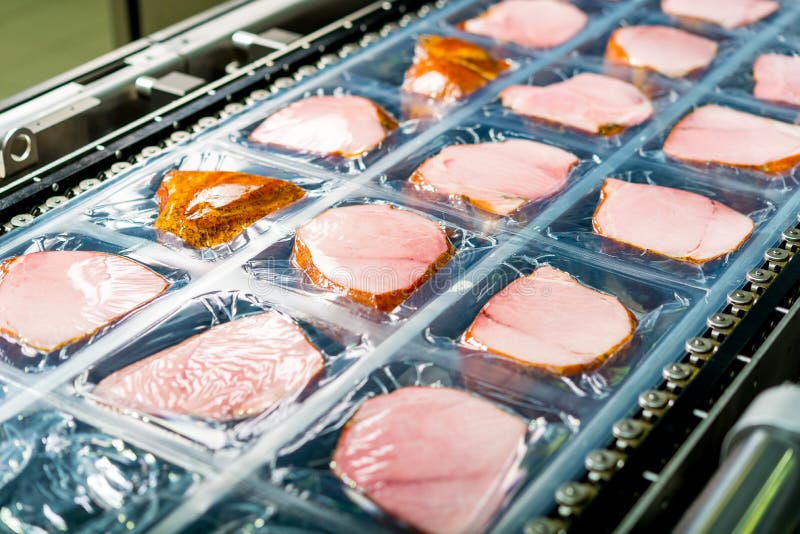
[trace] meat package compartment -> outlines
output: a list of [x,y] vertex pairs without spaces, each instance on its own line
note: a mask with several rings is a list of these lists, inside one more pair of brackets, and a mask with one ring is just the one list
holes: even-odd
[[[74,381],[74,392],[90,402],[126,416],[147,421],[211,450],[244,448],[257,437],[291,415],[297,406],[369,352],[372,341],[366,328],[355,330],[357,323],[353,325],[352,330],[320,319],[319,314],[310,315],[292,307],[285,295],[275,304],[257,296],[258,292],[269,295],[265,288],[254,283],[252,292],[238,291],[218,291],[193,297],[134,340],[99,359]],[[177,413],[143,413],[128,403],[129,399],[98,397],[93,391],[99,382],[115,373],[216,326],[267,312],[276,312],[297,325],[311,344],[321,353],[324,361],[321,369],[315,373],[307,385],[280,400],[263,412],[246,415],[228,421]],[[220,383],[236,371],[230,363],[225,372],[217,376],[215,380]],[[200,390],[197,394],[188,392],[192,398],[199,397],[209,384],[195,384]],[[246,372],[253,366],[243,362],[241,371]],[[200,381],[202,376],[194,375],[187,368],[187,378],[193,376]],[[213,398],[205,400],[207,406],[213,406]],[[345,323],[339,315],[339,323]]]
[[476,262],[491,252],[497,244],[496,238],[482,231],[479,223],[466,216],[457,217],[450,210],[444,211],[434,205],[414,201],[401,194],[396,194],[390,191],[376,191],[362,190],[363,196],[356,193],[332,205],[329,209],[353,206],[385,205],[414,213],[434,222],[443,229],[452,248],[451,258],[427,279],[396,308],[388,312],[372,308],[356,301],[350,297],[316,286],[293,261],[293,251],[295,244],[294,234],[288,235],[255,255],[245,266],[246,271],[255,281],[287,291],[303,295],[322,302],[331,301],[349,310],[354,315],[378,324],[393,325],[408,319],[450,287],[454,282]]
[[[412,345],[400,351],[405,355],[374,370],[365,377],[325,414],[306,425],[294,441],[284,447],[265,469],[263,477],[290,493],[306,500],[316,509],[342,513],[353,520],[353,526],[361,525],[390,530],[405,529],[401,522],[382,511],[362,493],[341,481],[330,468],[333,452],[347,422],[367,399],[408,387],[420,386],[449,387],[466,392],[519,416],[529,424],[524,449],[517,464],[519,469],[510,487],[506,488],[500,513],[526,479],[530,480],[577,428],[580,421],[571,413],[549,403],[559,393],[550,389],[540,398],[530,394],[536,381],[526,381],[526,377],[517,377],[516,394],[507,392],[504,381],[508,376],[481,376],[485,362],[475,362],[477,367],[467,364],[458,354]],[[564,405],[563,409],[568,411],[572,406]],[[474,525],[475,531],[482,525]]]
[[[376,161],[402,144],[412,139],[420,132],[425,130],[428,125],[425,120],[404,118],[399,93],[391,88],[369,79],[354,77],[348,73],[329,81],[321,86],[310,89],[297,96],[274,107],[269,100],[261,106],[262,112],[253,117],[254,120],[229,133],[219,133],[220,137],[238,145],[263,158],[282,163],[285,166],[299,170],[307,168],[312,172],[333,172],[345,177],[355,175],[363,172]],[[275,145],[266,145],[255,142],[250,139],[251,134],[268,118],[287,106],[312,96],[354,96],[366,98],[382,108],[399,124],[396,129],[386,132],[386,137],[378,145],[355,157],[346,157],[335,155],[324,155],[301,151]]]
[[[458,33],[465,38],[482,39],[486,42],[499,44],[521,54],[535,54],[544,52],[554,47],[528,47],[511,42],[494,39],[468,32],[462,29],[460,25],[467,20],[483,15],[492,5],[498,3],[497,0],[481,0],[466,3],[461,7],[454,10],[439,23],[443,27]],[[573,38],[580,38],[582,33],[593,28],[595,20],[613,13],[613,7],[606,2],[599,2],[591,0],[573,0],[569,2],[588,16],[586,24]],[[571,39],[557,46],[569,46]]]
[[[520,228],[535,217],[558,197],[568,190],[572,183],[578,181],[601,161],[592,144],[580,138],[565,135],[557,137],[546,132],[509,125],[509,121],[484,117],[482,112],[474,115],[462,125],[441,134],[398,164],[393,166],[368,185],[383,190],[389,189],[395,194],[436,206],[455,220],[468,216],[480,222],[479,228],[490,234],[505,231],[506,226],[512,231]],[[510,140],[520,140],[533,141],[564,150],[573,154],[579,159],[569,172],[566,184],[558,191],[544,198],[524,203],[520,208],[507,215],[499,215],[478,207],[458,195],[425,190],[425,187],[412,183],[410,179],[421,165],[449,146],[504,142]]]
[[[478,45],[491,56],[496,59],[501,59],[510,63],[510,68],[503,72],[494,80],[490,81],[472,95],[467,96],[458,102],[444,106],[443,111],[462,106],[482,95],[491,92],[490,86],[500,83],[528,63],[535,57],[528,53],[477,35],[468,34],[449,27],[433,24],[425,24],[415,28],[413,32],[392,48],[380,50],[376,49],[365,51],[362,61],[349,71],[354,80],[368,80],[379,83],[384,87],[392,88],[401,98],[403,104],[423,103],[424,98],[416,98],[401,91],[405,74],[414,61],[415,48],[420,38],[429,35],[455,38],[465,42]],[[403,106],[402,111],[404,116],[408,116],[408,106]]]
[[[763,54],[778,54],[790,56],[800,56],[800,34],[796,35],[785,33],[773,38],[768,45],[759,49],[749,56],[748,60],[740,64],[736,71],[729,75],[719,84],[718,91],[732,97],[741,97],[745,100],[751,101],[755,99],[753,91],[755,84],[753,67],[757,58]],[[795,109],[795,106],[771,102],[766,100],[758,100],[767,104],[771,103],[780,108],[787,109]]]
[[[162,158],[159,165],[148,166],[126,180],[124,187],[112,189],[104,196],[98,195],[95,201],[85,209],[84,216],[88,221],[116,232],[156,243],[194,259],[209,261],[220,261],[246,246],[253,236],[263,234],[281,223],[340,185],[338,181],[328,176],[289,169],[265,160],[261,160],[243,151],[239,153],[231,149],[230,145],[213,144],[197,147],[196,151],[182,151],[169,158]],[[211,247],[196,248],[172,233],[154,227],[154,223],[159,214],[157,192],[165,176],[173,170],[238,172],[285,180],[302,188],[305,196],[285,207],[264,217],[251,225],[230,241]]]
[[[91,251],[119,255],[144,266],[164,278],[167,284],[165,291],[149,302],[120,317],[86,337],[72,342],[50,353],[28,347],[5,335],[0,335],[0,367],[6,365],[22,370],[27,373],[40,373],[51,372],[78,352],[114,331],[118,326],[123,325],[130,316],[147,313],[147,308],[172,293],[178,291],[190,282],[192,276],[185,270],[173,266],[149,255],[139,246],[104,240],[102,234],[68,232],[64,233],[46,233],[42,235],[33,235],[12,248],[3,250],[0,261],[10,258],[43,251]],[[42,303],[46,302],[46,291],[42,299]]]
[[742,95],[730,96],[723,92],[715,92],[704,96],[688,111],[676,119],[673,123],[664,125],[660,132],[643,144],[639,152],[644,155],[646,160],[668,164],[671,168],[695,170],[705,175],[727,178],[730,183],[756,187],[761,190],[781,192],[780,198],[789,201],[790,193],[796,189],[800,178],[800,171],[797,165],[785,171],[769,172],[724,164],[693,162],[684,161],[668,157],[664,152],[663,147],[672,130],[692,111],[707,105],[719,106],[791,124],[798,125],[798,114],[790,108],[783,108]]
[[483,107],[482,113],[489,120],[504,120],[509,127],[538,134],[545,139],[563,139],[567,142],[578,140],[592,147],[595,152],[602,157],[611,153],[617,148],[634,139],[658,117],[660,113],[687,92],[688,87],[684,84],[666,79],[649,79],[643,82],[637,82],[635,76],[628,68],[614,65],[603,65],[586,58],[565,58],[551,63],[545,67],[538,70],[520,84],[527,86],[547,86],[567,80],[584,73],[599,74],[631,83],[651,100],[653,107],[653,116],[640,124],[628,127],[613,135],[590,134],[567,126],[521,115],[504,105],[498,97]]
[[[685,312],[703,298],[704,292],[698,289],[677,286],[666,281],[655,280],[623,263],[597,260],[592,253],[563,249],[558,243],[532,241],[472,284],[459,300],[433,319],[423,333],[426,342],[441,349],[456,351],[467,359],[476,358],[481,361],[492,361],[497,370],[496,374],[513,383],[515,376],[521,375],[536,385],[529,390],[534,393],[542,386],[558,392],[561,399],[555,399],[556,404],[567,402],[571,398],[591,409],[599,402],[613,394],[622,384],[631,371],[644,364],[649,353],[667,336],[684,336],[674,328]],[[538,268],[547,266],[555,268],[574,277],[581,285],[617,298],[633,316],[636,324],[632,338],[595,367],[573,373],[558,375],[479,349],[464,342],[464,335],[487,302],[514,282],[529,275]],[[565,329],[582,327],[581,323],[563,325]],[[584,412],[574,414],[579,418],[587,417]],[[487,372],[491,366],[484,363],[483,367]],[[557,307],[564,305],[556,301],[552,306]]]
[[178,505],[202,479],[198,474],[186,470],[58,410],[44,408],[31,410],[0,424],[0,447],[5,465],[0,491],[0,504],[4,511],[0,524],[4,530],[12,532],[41,532],[64,531],[101,532],[146,532]]
[[[700,288],[709,288],[738,256],[749,255],[754,239],[770,227],[782,200],[779,196],[764,194],[754,187],[748,187],[717,176],[686,171],[669,166],[645,161],[636,157],[607,177],[632,183],[658,185],[696,193],[721,203],[751,218],[755,224],[753,234],[737,249],[721,258],[704,263],[695,263],[673,259],[659,254],[643,252],[639,249],[615,241],[600,235],[593,227],[593,218],[601,199],[600,194],[604,179],[595,182],[590,191],[539,230],[543,235],[566,245],[590,251],[600,256],[613,258],[645,269],[659,271],[677,285],[688,285]],[[759,256],[763,249],[759,247],[753,254]]]
[[705,76],[717,67],[728,63],[732,55],[746,42],[753,37],[754,31],[746,27],[735,30],[727,30],[714,25],[682,21],[664,14],[658,10],[639,10],[619,20],[617,25],[601,35],[573,49],[569,54],[570,58],[582,59],[587,62],[600,65],[615,65],[605,58],[607,46],[615,30],[626,27],[643,25],[652,26],[664,26],[680,29],[697,36],[714,41],[718,46],[715,57],[707,68],[702,68],[681,77],[671,78],[650,69],[632,67],[630,69],[638,81],[672,81],[676,83],[690,85],[703,80]]

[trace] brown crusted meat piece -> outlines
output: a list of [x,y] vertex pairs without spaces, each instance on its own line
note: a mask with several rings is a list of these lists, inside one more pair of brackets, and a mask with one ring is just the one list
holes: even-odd
[[195,248],[211,247],[230,241],[246,228],[263,217],[291,204],[304,196],[304,190],[288,181],[238,172],[212,171],[189,171],[178,170],[167,173],[157,192],[159,214],[154,227],[176,235]]

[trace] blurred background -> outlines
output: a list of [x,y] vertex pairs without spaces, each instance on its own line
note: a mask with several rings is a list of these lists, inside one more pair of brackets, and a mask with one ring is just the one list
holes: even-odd
[[5,64],[14,66],[6,75],[0,78],[0,100],[97,57],[108,51],[221,3],[223,0],[0,0],[0,33]]

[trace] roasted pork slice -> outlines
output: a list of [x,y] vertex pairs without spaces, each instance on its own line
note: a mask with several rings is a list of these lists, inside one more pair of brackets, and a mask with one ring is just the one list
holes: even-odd
[[771,0],[662,0],[661,5],[663,11],[670,15],[712,23],[730,29],[751,24],[768,16],[779,8],[779,2]]
[[294,322],[277,312],[270,311],[218,325],[117,371],[100,381],[92,392],[95,397],[111,404],[154,415],[184,415],[224,422],[235,420],[261,413],[300,392],[324,367],[323,357]]
[[718,47],[714,41],[679,29],[663,26],[641,25],[620,28],[614,31],[608,42],[605,56],[608,61],[655,71],[672,78],[681,78],[708,67],[715,58]]
[[686,115],[671,131],[663,146],[663,151],[669,157],[699,163],[713,163],[754,169],[770,173],[781,173],[800,163],[800,126],[771,119],[716,105],[705,105]]
[[452,534],[480,532],[498,508],[518,472],[517,467],[524,448],[527,426],[524,420],[466,392],[442,387],[407,387],[366,400],[344,427],[333,457],[332,469],[345,483],[358,489],[388,514],[423,532]]
[[304,190],[288,181],[244,173],[216,171],[186,171],[176,170],[168,173],[164,178],[157,192],[160,213],[155,223],[155,227],[178,236],[194,248],[211,247],[230,241],[246,228],[260,219],[293,203],[305,195]]
[[582,73],[564,81],[545,86],[513,85],[501,91],[500,96],[503,105],[511,109],[515,113],[577,129],[591,134],[610,135],[618,133],[626,128],[642,123],[653,115],[653,106],[647,96],[634,86],[626,82],[607,76],[591,73]]
[[506,61],[494,58],[479,46],[456,38],[433,35],[421,36],[415,48],[414,62],[405,73],[402,89],[405,93],[424,97],[446,103],[458,100],[470,94],[495,78],[509,67]]
[[298,229],[294,241],[293,262],[307,274],[314,284],[348,296],[360,303],[388,312],[394,309],[438,270],[450,260],[454,250],[441,226],[428,218],[409,211],[382,204],[364,204],[329,209]]
[[753,74],[755,82],[753,93],[756,98],[789,105],[800,106],[800,56],[775,54],[763,54],[757,58],[753,68]]
[[0,265],[0,332],[22,344],[44,352],[52,352],[70,343],[86,337],[160,295],[168,285],[165,279],[145,266],[123,257],[99,252],[81,251],[46,251],[30,253],[3,261]]
[[413,174],[410,181],[422,189],[441,194],[458,196],[479,208],[500,215],[506,215],[518,209],[526,203],[543,199],[561,190],[565,185],[570,171],[578,162],[578,158],[570,152],[538,142],[523,140],[509,140],[503,142],[448,146],[433,157],[424,162]]
[[298,151],[321,155],[340,156],[347,158],[358,156],[374,148],[384,140],[388,133],[397,128],[398,124],[390,114],[369,99],[357,96],[311,96],[295,102],[277,111],[261,123],[249,136],[250,141],[260,144],[278,146]]
[[605,181],[602,188],[600,201],[593,216],[593,227],[598,234],[645,251],[687,262],[704,263],[721,257],[738,249],[752,233],[755,223],[748,217],[716,201],[702,195],[678,189],[648,184],[637,184],[610,178]]
[[549,266],[538,267],[531,275],[516,280],[488,301],[463,336],[466,344],[557,374],[570,374],[596,366],[624,346],[632,337],[636,324],[635,318],[617,298],[584,286],[567,273]]
[[492,6],[480,16],[463,22],[460,26],[464,31],[497,39],[501,41],[512,42],[524,46],[542,48],[550,48],[560,45],[572,38],[585,27],[587,20],[586,14],[574,5],[558,0],[504,0]]

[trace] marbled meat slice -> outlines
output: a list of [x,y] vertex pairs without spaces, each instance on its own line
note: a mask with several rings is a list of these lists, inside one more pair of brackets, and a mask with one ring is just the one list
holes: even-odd
[[515,281],[489,300],[464,335],[464,343],[557,374],[569,374],[596,366],[617,351],[631,339],[636,325],[635,318],[617,298],[584,286],[567,273],[549,266],[541,266],[530,275]]
[[605,56],[608,61],[652,70],[673,78],[681,78],[708,67],[715,58],[718,47],[717,43],[709,39],[678,29],[665,26],[641,25],[620,28],[614,31],[608,42]]
[[487,11],[477,17],[463,22],[460,26],[465,32],[491,37],[501,41],[511,42],[524,46],[542,48],[550,48],[560,45],[572,38],[584,28],[587,22],[587,15],[574,5],[560,0],[505,0],[491,6]]
[[756,98],[789,105],[800,106],[800,56],[776,54],[763,54],[754,62],[753,74],[755,82],[753,93]]
[[357,488],[387,513],[423,532],[456,534],[481,531],[498,508],[518,473],[517,466],[524,448],[528,425],[524,420],[466,392],[444,387],[407,387],[367,400],[344,427],[333,457],[332,469],[344,482]]
[[300,392],[323,369],[323,357],[294,322],[273,310],[218,325],[117,371],[100,381],[92,392],[94,396],[112,404],[154,415],[184,415],[219,421],[230,421],[261,413]]
[[175,234],[194,248],[211,247],[230,241],[246,228],[263,217],[285,207],[302,198],[305,194],[302,188],[284,180],[237,172],[176,170],[168,173],[164,178],[157,192],[160,212],[154,227]]
[[298,229],[295,236],[293,262],[306,273],[316,285],[347,295],[358,302],[387,312],[393,310],[449,260],[454,250],[441,226],[428,218],[404,209],[398,209],[386,204],[364,204],[329,209]]
[[446,103],[458,100],[468,95],[494,79],[510,66],[506,61],[494,58],[479,46],[456,38],[433,35],[419,37],[415,49],[414,61],[405,74],[402,91],[408,94],[417,95]]
[[420,188],[440,194],[458,196],[479,208],[500,215],[506,215],[518,209],[528,202],[544,199],[560,191],[565,185],[570,171],[579,161],[575,155],[567,151],[538,142],[514,139],[501,142],[450,146],[426,161],[415,171],[410,180]]
[[312,96],[296,101],[277,111],[262,122],[249,136],[250,141],[260,144],[278,146],[298,151],[330,156],[355,157],[374,148],[382,142],[389,132],[397,128],[398,124],[390,114],[369,99],[357,96],[342,95],[344,96]]
[[772,173],[781,173],[800,163],[800,126],[775,120],[717,105],[705,105],[686,115],[671,131],[663,146],[664,153],[672,158],[699,163],[713,163],[754,169]]
[[670,15],[712,23],[730,29],[748,25],[767,17],[779,8],[779,2],[771,0],[662,0],[661,5],[663,11]]
[[591,134],[610,135],[618,133],[626,128],[640,124],[650,118],[653,113],[653,106],[648,97],[632,84],[607,76],[591,73],[582,73],[564,81],[545,86],[513,85],[501,91],[500,95],[503,105],[509,108],[515,113],[577,129]]
[[165,279],[145,266],[123,257],[106,253],[86,251],[46,251],[30,253],[3,261],[0,265],[0,331],[21,344],[46,352],[51,352],[79,339],[86,337],[160,295],[168,285]]
[[752,233],[755,223],[748,217],[716,201],[702,195],[678,189],[648,184],[638,184],[610,178],[604,182],[600,200],[593,217],[593,227],[598,234],[639,249],[687,262],[702,263],[721,257],[738,249]]

